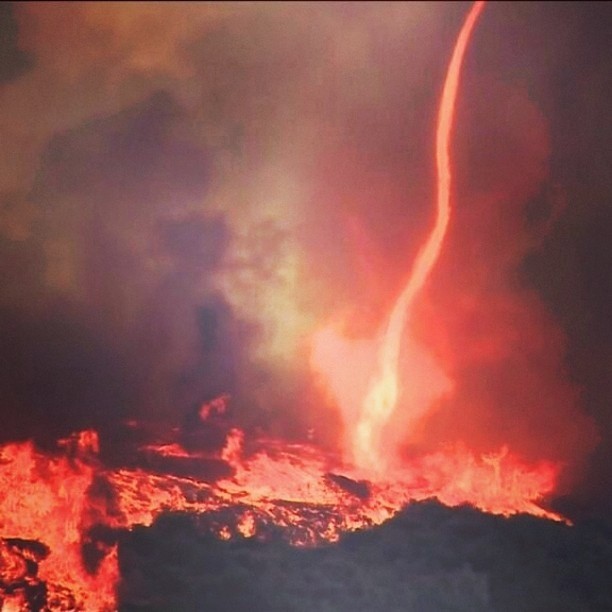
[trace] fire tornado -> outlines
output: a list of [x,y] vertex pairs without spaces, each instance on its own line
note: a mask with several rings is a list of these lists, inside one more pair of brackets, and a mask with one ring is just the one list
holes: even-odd
[[435,223],[425,243],[419,251],[407,283],[395,303],[388,320],[377,342],[378,349],[376,369],[365,395],[352,440],[352,460],[359,467],[369,471],[384,472],[388,458],[382,444],[381,435],[396,407],[400,383],[398,374],[402,335],[416,298],[426,282],[440,253],[448,227],[451,211],[450,201],[452,185],[450,146],[457,95],[460,83],[462,63],[475,25],[484,7],[484,2],[478,1],[472,6],[458,35],[447,71],[439,107],[436,131],[437,209]]

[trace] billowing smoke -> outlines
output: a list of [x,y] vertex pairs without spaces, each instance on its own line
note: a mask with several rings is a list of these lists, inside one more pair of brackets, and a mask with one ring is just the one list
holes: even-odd
[[[0,157],[1,394],[4,437],[55,437],[88,425],[101,429],[103,446],[121,438],[117,424],[135,421],[156,430],[188,424],[202,403],[227,392],[232,419],[244,427],[333,445],[342,434],[339,414],[314,382],[308,359],[312,334],[331,319],[342,318],[355,337],[370,335],[388,313],[432,219],[434,190],[433,140],[436,105],[448,57],[466,6],[452,3],[268,4],[133,4],[109,9],[98,3],[52,5],[30,3],[3,7],[0,118],[3,145]],[[563,71],[551,58],[577,35],[568,7],[554,29],[544,7],[491,4],[467,58],[454,140],[457,186],[447,243],[416,313],[415,333],[453,384],[405,446],[406,453],[458,440],[483,452],[507,444],[530,459],[547,458],[580,464],[597,440],[572,363],[565,361],[576,335],[543,299],[543,272],[527,274],[525,264],[554,276],[557,262],[539,258],[559,238],[555,232],[572,204],[563,173],[553,99]]]

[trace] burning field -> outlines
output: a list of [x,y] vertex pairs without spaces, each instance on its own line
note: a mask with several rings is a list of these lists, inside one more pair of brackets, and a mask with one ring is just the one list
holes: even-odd
[[[1,10],[0,104],[4,152],[0,157],[0,363],[0,611],[225,610],[602,610],[612,606],[604,568],[612,561],[612,539],[607,521],[612,424],[607,413],[612,336],[607,314],[612,300],[602,280],[612,236],[607,165],[592,160],[589,147],[612,131],[597,86],[612,88],[605,63],[612,13],[606,5],[476,3],[186,3],[168,4],[6,3]],[[608,136],[598,159],[612,159]]]

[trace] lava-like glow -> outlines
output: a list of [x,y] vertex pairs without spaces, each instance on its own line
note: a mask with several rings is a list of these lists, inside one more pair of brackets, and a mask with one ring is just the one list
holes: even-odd
[[264,537],[270,529],[281,528],[290,542],[296,545],[310,545],[339,539],[342,533],[377,525],[388,519],[412,501],[435,498],[450,506],[469,504],[488,512],[508,516],[518,513],[526,513],[554,520],[564,519],[538,504],[554,487],[559,467],[545,461],[529,467],[504,448],[499,453],[476,457],[466,449],[458,447],[422,457],[404,465],[401,472],[381,480],[364,480],[362,472],[342,465],[337,459],[310,445],[282,443],[274,440],[259,440],[259,449],[249,456],[241,455],[241,436],[235,431],[229,435],[224,455],[229,447],[235,471],[233,477],[206,484],[194,478],[155,474],[142,470],[121,470],[106,474],[118,495],[121,510],[128,523],[150,525],[162,511],[187,511],[203,516],[209,529],[221,535],[253,537]]
[[[160,469],[133,468],[105,469],[95,457],[97,439],[93,431],[75,435],[64,446],[62,453],[51,457],[35,450],[31,443],[10,444],[0,448],[0,600],[3,610],[35,611],[34,602],[43,600],[48,611],[65,610],[107,612],[118,609],[115,594],[119,577],[116,548],[112,535],[116,530],[151,524],[163,512],[189,512],[200,527],[224,539],[239,537],[264,539],[280,531],[288,542],[301,547],[337,541],[344,533],[381,524],[412,501],[436,498],[448,506],[469,504],[488,512],[507,516],[521,512],[554,520],[564,520],[539,504],[554,487],[559,466],[544,462],[529,467],[504,449],[499,454],[477,457],[463,448],[448,449],[404,464],[402,471],[378,480],[364,480],[364,474],[315,447],[266,439],[253,441],[258,447],[246,456],[243,451],[244,433],[236,429],[229,431],[225,447],[215,454],[191,454],[176,443],[142,447],[146,453],[157,453],[161,459],[184,460],[194,475],[187,470],[179,476]],[[217,480],[201,479],[197,465],[213,460],[224,461],[234,474]],[[95,537],[102,527],[106,537]]]
[[[42,591],[49,610],[86,610],[108,612],[115,610],[115,587],[118,577],[117,554],[114,546],[90,541],[90,529],[101,524],[114,528],[117,524],[107,516],[93,489],[99,469],[95,455],[97,451],[97,434],[87,431],[65,441],[63,454],[49,456],[36,451],[31,443],[11,444],[0,447],[0,542],[5,553],[10,552],[11,565],[6,560],[0,564],[0,582],[6,589],[0,589],[0,609],[26,611],[43,608],[30,607],[27,603],[40,598],[35,591],[39,586]],[[38,563],[38,573],[32,572],[26,562],[22,571],[6,573],[8,568],[21,565],[27,558]],[[83,557],[83,551],[89,546],[96,547],[95,559],[89,567]]]
[[[399,390],[399,361],[403,333],[416,297],[424,285],[439,255],[450,219],[451,174],[450,144],[462,63],[471,34],[484,5],[484,1],[478,1],[472,7],[462,27],[455,45],[443,87],[436,128],[437,211],[435,224],[428,237],[418,254],[406,285],[395,303],[385,327],[376,342],[377,358],[369,384],[365,391],[351,442],[352,460],[359,467],[381,473],[388,468],[388,448],[383,448],[382,432],[397,405]],[[322,369],[325,377],[336,376],[340,368]],[[315,348],[315,365],[319,360],[318,355],[325,353],[325,349]],[[327,342],[324,334],[317,339],[318,344]],[[339,384],[331,382],[332,389]]]

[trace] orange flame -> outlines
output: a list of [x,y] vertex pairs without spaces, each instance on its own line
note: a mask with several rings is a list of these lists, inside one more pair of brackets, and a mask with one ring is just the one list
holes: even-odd
[[[82,551],[88,528],[93,526],[91,519],[102,518],[93,516],[89,492],[98,468],[93,454],[97,449],[97,433],[87,430],[63,442],[65,455],[56,457],[47,456],[36,451],[31,443],[11,444],[0,447],[0,535],[4,538],[19,538],[41,542],[49,547],[49,554],[39,564],[38,578],[46,583],[48,610],[91,610],[111,612],[115,607],[115,587],[118,577],[117,553],[114,546],[105,551],[95,570],[87,571],[82,559]],[[31,610],[24,604],[19,604],[18,610]]]
[[150,525],[160,513],[168,510],[189,512],[209,517],[209,527],[221,538],[264,536],[269,528],[282,528],[291,544],[304,546],[338,540],[343,533],[380,524],[411,502],[435,497],[448,506],[470,504],[485,511],[506,516],[521,512],[556,520],[564,520],[560,516],[541,507],[537,502],[554,488],[558,467],[545,461],[535,466],[524,465],[505,448],[498,453],[477,458],[466,449],[457,447],[426,456],[404,465],[402,471],[386,478],[364,481],[360,472],[339,464],[336,459],[309,445],[283,443],[271,439],[258,440],[261,449],[249,456],[242,456],[242,433],[235,429],[229,436],[222,455],[230,454],[236,473],[231,477],[209,484],[193,478],[153,474],[147,471],[122,469],[106,475],[117,492],[121,510],[129,525],[139,524]]

